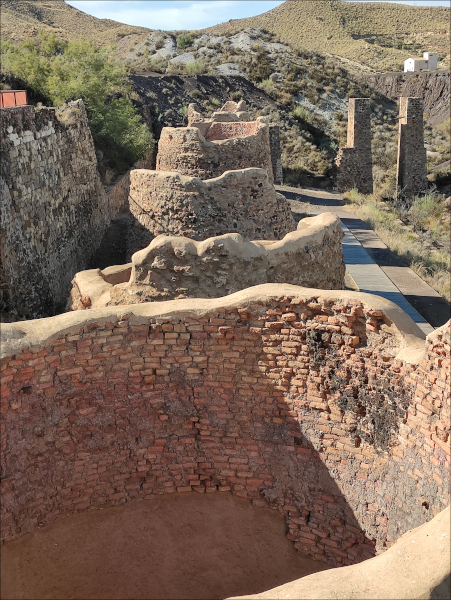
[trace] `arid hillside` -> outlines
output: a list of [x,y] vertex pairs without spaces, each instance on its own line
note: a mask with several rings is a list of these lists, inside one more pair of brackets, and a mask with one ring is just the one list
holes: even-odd
[[125,35],[148,32],[148,29],[126,25],[110,20],[93,17],[69,5],[63,0],[1,0],[1,32],[2,40],[10,40],[14,42],[19,42],[31,37],[35,37],[40,29],[46,33],[53,33],[59,38],[67,40],[80,38],[89,39],[101,45],[112,44]]
[[302,48],[335,54],[352,61],[356,61],[378,71],[393,70],[408,57],[426,50],[438,52],[444,66],[449,66],[450,22],[451,10],[444,7],[421,7],[387,3],[345,2],[341,0],[309,0],[297,1],[288,1],[272,10],[255,17],[229,21],[206,31],[221,34],[240,31],[245,28],[254,27],[266,30],[275,34],[283,41]]
[[[228,21],[203,31],[209,34],[229,35],[251,28],[258,28],[274,34],[282,41],[301,49],[318,51],[342,57],[351,66],[357,62],[370,71],[396,70],[407,57],[425,50],[438,52],[443,67],[450,67],[450,9],[442,7],[421,7],[387,3],[370,3],[344,2],[340,0],[290,0],[270,11],[255,17]],[[3,40],[22,41],[26,38],[36,36],[39,29],[67,40],[78,38],[89,39],[99,45],[116,44],[125,37],[129,37],[127,47],[138,45],[152,30],[145,28],[129,26],[107,19],[97,19],[68,5],[62,0],[2,0],[1,34]],[[124,45],[120,44],[118,55],[123,56]]]

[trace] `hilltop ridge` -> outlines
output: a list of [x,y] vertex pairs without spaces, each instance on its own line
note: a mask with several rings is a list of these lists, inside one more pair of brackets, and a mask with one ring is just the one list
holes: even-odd
[[108,19],[99,19],[81,11],[69,5],[63,0],[2,0],[1,36],[3,40],[10,40],[14,42],[20,42],[30,37],[35,37],[41,29],[44,33],[54,33],[58,38],[68,40],[80,38],[89,39],[100,45],[104,45],[115,42],[125,35],[148,33],[148,28],[131,26]]
[[[361,63],[368,70],[383,71],[397,69],[408,56],[426,50],[439,52],[444,68],[450,67],[450,25],[451,9],[443,7],[421,7],[386,3],[364,2],[345,2],[341,0],[288,0],[277,7],[258,16],[229,21],[201,30],[196,30],[196,34],[228,35],[252,28],[262,29],[277,36],[280,41],[305,50],[311,50],[339,56],[346,61]],[[126,25],[112,20],[93,17],[69,5],[63,0],[2,0],[2,12],[1,29],[2,39],[17,42],[36,36],[39,30],[54,34],[60,38],[69,40],[79,38],[88,39],[101,46],[118,43],[122,38],[127,38],[131,46],[138,44],[155,29]]]

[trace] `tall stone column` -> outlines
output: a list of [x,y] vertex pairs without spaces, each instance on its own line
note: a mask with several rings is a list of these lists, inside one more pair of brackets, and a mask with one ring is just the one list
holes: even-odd
[[424,146],[423,107],[423,102],[422,98],[417,98],[401,97],[399,100],[399,126],[398,149],[397,172],[397,197],[404,196],[409,197],[416,193],[424,192],[428,188],[426,150]]
[[337,188],[343,192],[355,188],[361,193],[369,194],[373,191],[371,140],[371,124],[370,120],[371,114],[370,100],[366,98],[349,98],[347,143],[346,147],[340,148],[336,159],[337,171]]

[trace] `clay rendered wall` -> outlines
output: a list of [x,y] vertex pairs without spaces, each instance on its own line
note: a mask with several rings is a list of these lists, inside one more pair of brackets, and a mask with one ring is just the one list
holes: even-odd
[[134,252],[147,246],[155,236],[160,234],[184,236],[197,240],[201,240],[230,232],[236,232],[249,239],[280,239],[288,232],[294,230],[295,226],[288,201],[280,194],[276,193],[268,178],[266,171],[258,168],[248,168],[227,172],[216,178],[204,181],[199,178],[172,172],[142,170],[133,170],[130,175],[130,189],[129,202],[130,210],[138,225],[136,238],[131,230],[129,234],[135,247],[130,250]]
[[[329,213],[301,220],[296,231],[291,232],[279,241],[245,241],[240,234],[227,234],[198,242],[182,237],[158,236],[148,247],[133,255],[131,267],[123,264],[122,269],[131,274],[116,285],[109,283],[111,268],[104,274],[98,269],[76,273],[71,294],[71,308],[75,310],[109,305],[130,304],[192,297],[203,298],[221,297],[261,283],[285,283],[325,289],[343,289],[345,269],[341,244],[343,235],[338,217]],[[115,270],[116,280],[122,270],[119,265]]]
[[110,267],[104,270],[94,269],[77,273],[74,278],[69,307],[73,310],[96,308],[109,305],[130,304],[192,297],[207,298],[224,296],[261,283],[284,283],[324,289],[344,289],[345,268],[341,243],[343,235],[338,217],[329,212],[324,214],[304,219],[298,225],[297,230],[289,233],[281,241],[247,241],[239,234],[227,234],[198,242],[182,237],[159,236],[146,248],[133,255],[131,264]]
[[9,307],[27,316],[40,316],[51,314],[67,296],[74,273],[87,266],[114,212],[114,207],[110,207],[99,177],[93,143],[83,104],[80,100],[58,109],[48,108],[35,109],[31,106],[2,109],[0,130],[2,147],[1,167],[2,203],[1,240],[2,282],[7,291]]
[[[255,122],[213,123],[209,126],[207,136],[212,128],[215,132],[213,141],[207,141],[197,127],[188,127],[178,128],[166,127],[162,129],[158,147],[157,170],[177,172],[186,175],[198,177],[203,180],[218,177],[226,171],[256,167],[266,169],[270,182],[273,183],[273,178],[269,138],[269,127],[260,116]],[[221,133],[222,128],[226,128],[226,133]],[[226,140],[225,135],[229,136]]]
[[428,188],[426,150],[424,146],[423,107],[423,102],[422,98],[413,98],[401,97],[399,100],[399,124],[398,147],[397,178],[397,191],[398,195],[403,195],[410,196],[416,193],[424,192]]
[[359,192],[370,195],[373,191],[371,140],[371,109],[370,100],[366,98],[349,98],[347,146],[339,149],[336,159],[337,171],[336,183],[338,190],[344,192],[356,188]]
[[288,285],[264,285],[218,299],[176,301],[75,312],[47,319],[2,326],[2,536],[7,541],[63,515],[171,492],[231,493],[251,500],[255,506],[275,507],[286,516],[288,537],[300,552],[336,566],[360,561],[389,546],[404,532],[429,520],[449,504],[449,324],[431,334],[425,343],[417,326],[395,305],[378,297],[358,293],[304,289]]

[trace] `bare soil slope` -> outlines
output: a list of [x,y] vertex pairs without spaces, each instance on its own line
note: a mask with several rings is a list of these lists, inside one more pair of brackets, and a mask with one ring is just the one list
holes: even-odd
[[[390,3],[360,2],[345,2],[341,0],[304,0],[286,2],[272,10],[255,17],[228,21],[203,31],[224,35],[251,27],[261,28],[277,35],[281,41],[290,43],[297,47],[338,55],[349,61],[354,61],[380,71],[391,69],[413,54],[418,54],[420,49],[437,52],[444,57],[443,64],[449,67],[449,57],[450,9],[442,7],[410,6]],[[149,34],[152,30],[146,28],[124,25],[108,19],[97,19],[68,5],[62,0],[2,0],[2,38],[20,41],[37,34],[40,29],[66,39],[82,38],[91,40],[100,45],[115,43],[125,36],[134,35],[133,44],[138,43],[143,35]]]

